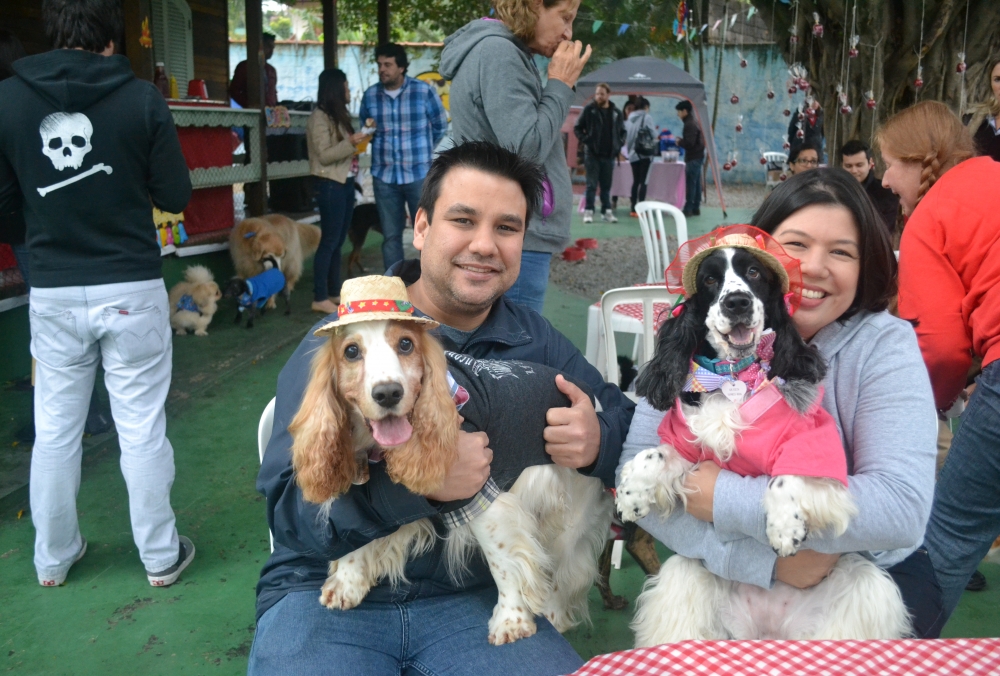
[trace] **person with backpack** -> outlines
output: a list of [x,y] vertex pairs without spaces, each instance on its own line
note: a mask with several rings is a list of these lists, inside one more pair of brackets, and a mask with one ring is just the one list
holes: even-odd
[[638,97],[635,103],[635,110],[629,115],[625,124],[626,130],[626,145],[633,176],[631,192],[631,217],[637,217],[636,208],[637,203],[645,200],[646,194],[646,179],[652,159],[658,153],[659,143],[657,136],[655,123],[649,114],[650,102],[644,97]]

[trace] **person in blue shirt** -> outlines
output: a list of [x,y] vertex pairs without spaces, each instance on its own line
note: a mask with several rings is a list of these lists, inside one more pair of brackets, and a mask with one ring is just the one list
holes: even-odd
[[[377,583],[359,606],[348,611],[328,611],[318,600],[329,563],[420,518],[441,519],[443,503],[475,497],[489,480],[492,453],[519,452],[484,439],[481,432],[460,432],[458,461],[449,469],[442,489],[430,496],[415,495],[389,479],[384,462],[369,465],[369,480],[324,506],[306,502],[293,476],[288,425],[296,414],[308,383],[312,356],[325,340],[309,332],[278,377],[273,430],[256,484],[264,495],[275,547],[257,586],[257,628],[249,662],[249,674],[294,673],[474,673],[478,676],[563,674],[577,670],[583,661],[545,618],[537,618],[537,634],[504,646],[489,645],[487,626],[499,593],[484,559],[476,555],[460,580],[453,579],[446,565],[442,538],[428,552],[407,562],[402,581]],[[496,145],[479,141],[462,143],[441,153],[432,164],[416,214],[414,244],[421,252],[421,259],[401,262],[386,273],[403,279],[416,311],[441,323],[433,333],[447,350],[479,359],[517,360],[549,366],[587,385],[601,405],[600,413],[579,387],[558,376],[555,384],[573,405],[547,409],[544,429],[525,424],[526,398],[513,398],[502,413],[510,427],[543,437],[550,460],[611,484],[635,405],[613,384],[606,382],[567,338],[536,312],[503,296],[518,277],[524,235],[541,191],[540,167]],[[333,314],[315,325],[314,330],[337,318]]]
[[386,43],[375,50],[380,82],[367,89],[362,98],[358,117],[364,126],[375,126],[371,169],[375,199],[384,238],[382,247],[383,259],[386,269],[404,258],[402,236],[405,220],[404,206],[408,206],[411,218],[415,216],[424,178],[430,166],[434,149],[445,136],[448,122],[447,114],[436,91],[427,83],[407,76],[408,59],[405,50],[398,44]]

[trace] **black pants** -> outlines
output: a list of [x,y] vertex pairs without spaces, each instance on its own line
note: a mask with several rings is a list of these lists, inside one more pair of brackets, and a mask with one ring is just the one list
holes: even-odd
[[938,638],[947,619],[944,611],[943,596],[926,549],[922,546],[905,559],[887,570],[899,588],[905,605],[911,615],[914,631],[917,638]]
[[633,181],[631,191],[631,211],[635,212],[637,203],[645,200],[647,187],[646,182],[647,175],[651,162],[651,158],[644,158],[630,163],[633,176]]
[[585,209],[595,211],[595,196],[599,187],[602,209],[601,213],[612,208],[610,193],[615,165],[615,158],[599,158],[588,150],[585,154],[586,186],[585,199]]

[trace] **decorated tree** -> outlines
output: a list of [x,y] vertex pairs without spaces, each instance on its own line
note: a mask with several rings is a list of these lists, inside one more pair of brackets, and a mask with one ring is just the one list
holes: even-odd
[[[868,139],[877,123],[919,100],[941,100],[958,112],[964,112],[969,102],[985,101],[989,91],[986,63],[991,55],[1000,52],[1000,1],[987,0],[792,0],[750,0],[765,22],[774,26],[774,37],[790,66],[797,63],[806,69],[811,91],[826,112],[826,145],[831,153],[848,138]],[[730,6],[746,5],[732,0]]]

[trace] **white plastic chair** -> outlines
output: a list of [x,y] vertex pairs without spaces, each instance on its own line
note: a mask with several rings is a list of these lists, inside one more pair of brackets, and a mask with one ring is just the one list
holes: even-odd
[[673,219],[678,247],[688,240],[686,219],[681,210],[670,204],[656,201],[642,201],[635,206],[640,223],[648,264],[647,283],[664,283],[664,270],[671,260],[669,252],[667,235],[664,219],[665,214]]
[[788,156],[786,153],[769,151],[762,154],[767,163],[764,166],[766,187],[772,188],[781,182],[770,177],[771,172],[777,170],[785,171],[787,164]]
[[[644,286],[642,287],[629,287],[610,290],[603,295],[601,301],[601,309],[603,322],[604,352],[606,360],[606,381],[618,384],[620,380],[617,358],[618,353],[615,339],[616,317],[614,313],[616,306],[635,303],[642,304],[642,331],[637,335],[636,348],[633,359],[637,370],[651,358],[655,350],[655,337],[656,319],[663,313],[667,313],[677,297],[663,286]],[[625,392],[631,399],[636,400],[637,396],[632,392]]]
[[[275,398],[272,398],[266,406],[259,421],[257,439],[258,437],[259,458],[262,463],[266,448],[271,436],[273,425]],[[269,530],[270,543],[271,551],[274,552],[273,535]]]

